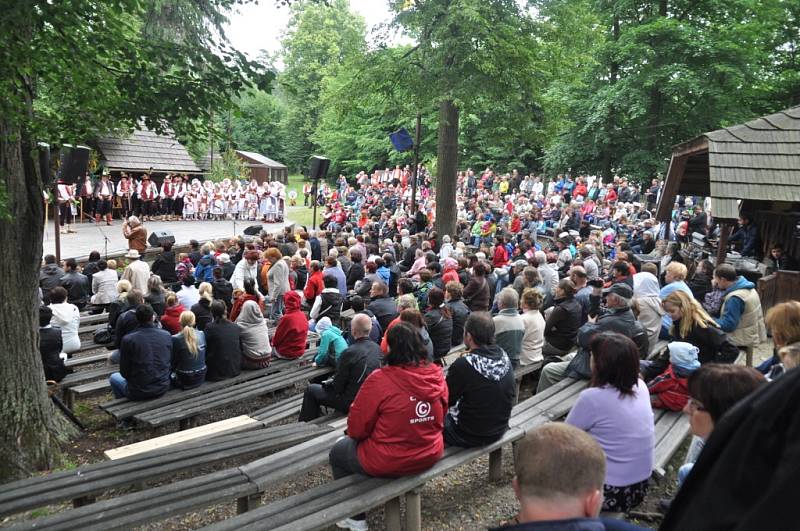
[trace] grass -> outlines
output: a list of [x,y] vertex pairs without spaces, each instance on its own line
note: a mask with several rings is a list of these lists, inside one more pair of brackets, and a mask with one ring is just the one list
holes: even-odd
[[[288,206],[288,201],[287,199],[286,215],[287,219],[296,224],[305,226],[311,229],[313,220],[313,209],[303,206],[303,198],[302,189],[304,182],[304,178],[301,174],[289,175],[287,190],[287,197],[289,191],[293,190],[297,191],[298,197],[298,206]],[[322,209],[317,207],[317,227],[322,220]]]

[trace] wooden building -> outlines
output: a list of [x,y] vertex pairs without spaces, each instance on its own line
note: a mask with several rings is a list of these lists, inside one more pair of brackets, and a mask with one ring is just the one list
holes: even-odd
[[95,144],[100,156],[100,164],[110,171],[116,180],[121,172],[136,176],[149,172],[154,180],[161,182],[167,173],[176,173],[199,176],[203,172],[195,163],[184,146],[169,132],[165,134],[158,134],[143,127],[126,137],[109,137],[98,139]]
[[243,160],[251,172],[251,177],[260,184],[264,182],[279,181],[284,184],[288,184],[288,167],[265,156],[258,153],[240,150],[234,151],[240,159]]

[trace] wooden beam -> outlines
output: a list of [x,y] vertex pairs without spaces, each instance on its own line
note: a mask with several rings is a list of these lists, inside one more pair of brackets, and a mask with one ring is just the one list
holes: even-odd
[[669,221],[671,217],[671,212],[685,169],[688,159],[688,155],[677,156],[673,155],[671,159],[668,171],[656,212],[656,219],[659,221]]
[[725,262],[727,254],[727,247],[729,238],[731,231],[731,226],[728,222],[723,222],[720,226],[720,238],[718,244],[717,254],[716,259],[716,264],[717,266]]
[[701,153],[700,152],[708,150],[708,140],[706,136],[702,136],[674,147],[672,155],[673,159],[677,157],[689,156]]

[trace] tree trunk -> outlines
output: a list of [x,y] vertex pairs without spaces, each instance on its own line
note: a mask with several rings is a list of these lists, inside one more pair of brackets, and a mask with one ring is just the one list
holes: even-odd
[[440,103],[439,110],[439,120],[437,160],[436,199],[436,217],[434,227],[439,238],[445,235],[455,236],[457,214],[456,197],[458,162],[458,142],[459,110],[452,100],[445,100]]
[[39,354],[38,311],[38,274],[42,252],[43,224],[43,186],[33,158],[32,142],[21,128],[5,119],[0,119],[0,183],[6,195],[6,203],[0,213],[0,240],[9,254],[0,263],[0,334],[3,341],[3,358],[0,364],[0,476],[0,483],[30,475],[34,471],[52,467],[59,453],[58,440],[73,432],[71,427],[61,415],[57,415],[47,393],[42,362]]

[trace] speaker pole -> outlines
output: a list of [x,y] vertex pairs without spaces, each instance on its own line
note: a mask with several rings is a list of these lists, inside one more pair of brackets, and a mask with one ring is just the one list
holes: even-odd
[[57,178],[56,182],[53,186],[53,193],[54,217],[53,217],[55,225],[55,251],[56,261],[60,267],[61,259],[60,234],[60,210],[58,204],[58,189]]
[[417,208],[416,196],[418,175],[419,159],[419,149],[421,130],[421,115],[418,111],[416,118],[415,144],[414,153],[414,162],[412,188],[412,214],[416,214]]
[[319,193],[319,180],[315,181],[314,190],[313,204],[312,223],[312,230],[316,230],[317,218],[317,200]]

